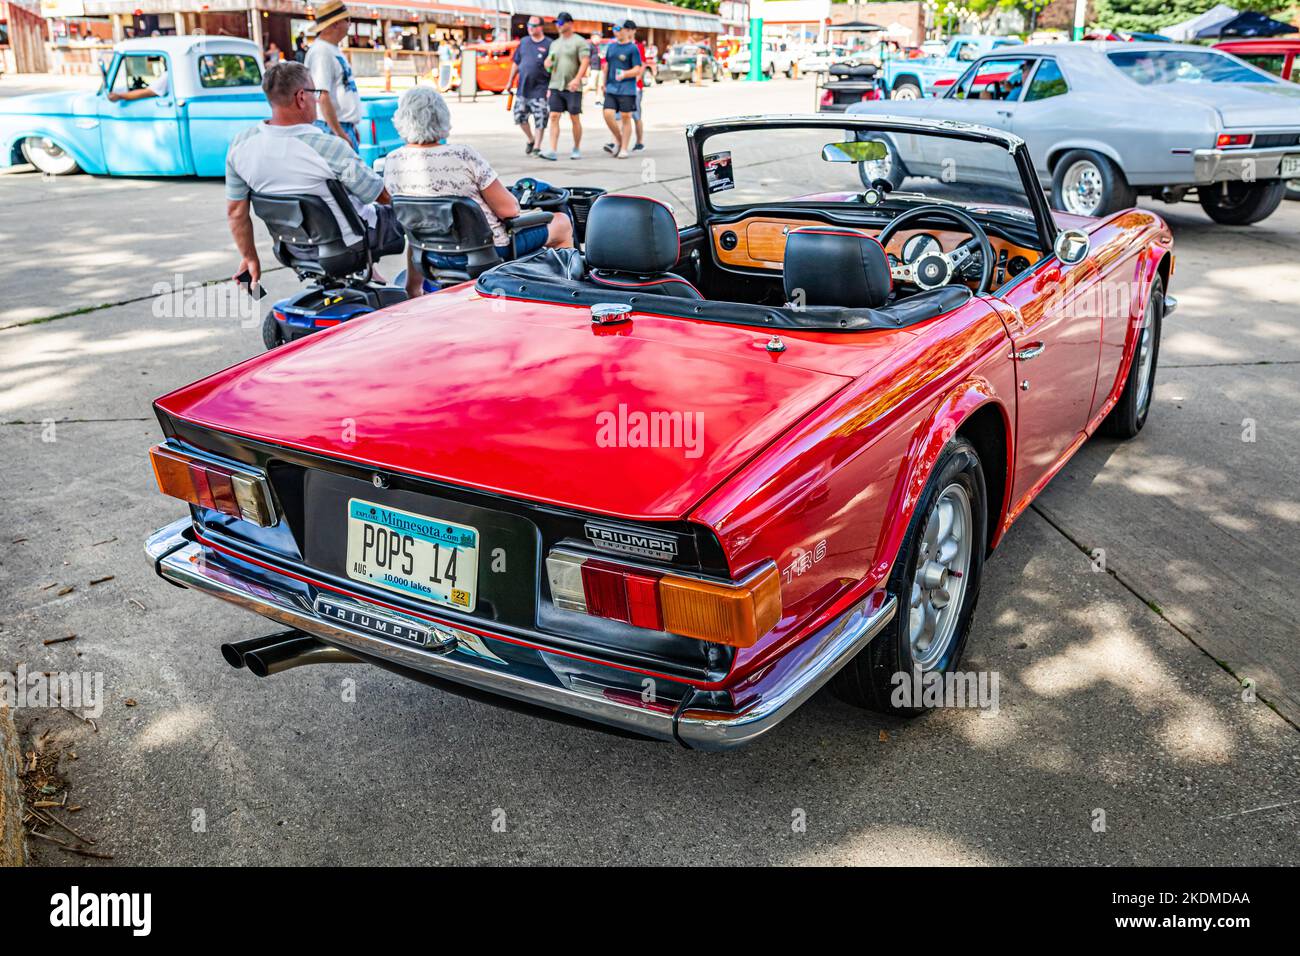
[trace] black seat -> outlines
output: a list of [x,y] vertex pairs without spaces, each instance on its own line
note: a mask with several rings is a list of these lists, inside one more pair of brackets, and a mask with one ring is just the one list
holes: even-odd
[[264,222],[273,239],[275,256],[284,265],[295,271],[301,277],[314,276],[338,281],[357,273],[369,273],[372,257],[367,238],[367,229],[340,182],[332,180],[327,182],[328,189],[352,232],[362,238],[350,244],[345,241],[338,219],[329,205],[321,196],[310,194],[280,195],[253,192],[250,197],[254,211]]
[[892,279],[887,253],[875,237],[856,230],[832,226],[815,226],[796,229],[789,233],[784,256],[783,280],[787,300],[799,306],[802,315],[815,325],[823,320],[818,310],[827,309],[873,310],[878,313],[878,324],[904,326],[935,317],[959,307],[972,297],[971,289],[959,284],[949,285],[911,295],[891,303]]
[[[480,206],[473,199],[459,196],[433,197],[393,196],[393,208],[411,243],[420,251],[419,264],[422,274],[440,287],[476,279],[480,274],[503,261],[495,247],[491,228]],[[502,221],[511,245],[511,259],[515,258],[515,238],[524,229],[549,223],[554,213],[543,210],[525,210],[520,216]]]
[[812,226],[795,229],[788,234],[784,257],[783,275],[785,291],[788,301],[807,306],[837,306],[845,308],[878,308],[886,303],[893,286],[887,255],[878,240],[869,234],[855,230],[831,226]]
[[678,261],[680,248],[677,224],[667,205],[645,197],[606,194],[598,198],[591,207],[586,224],[585,257],[589,270],[588,281],[602,287],[702,300],[702,294],[687,280],[669,271]]

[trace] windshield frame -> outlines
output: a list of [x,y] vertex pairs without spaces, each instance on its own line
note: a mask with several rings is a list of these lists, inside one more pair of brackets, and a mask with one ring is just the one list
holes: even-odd
[[[1021,181],[1044,253],[1050,256],[1059,230],[1023,139],[1009,132],[957,121],[919,119],[873,114],[796,114],[780,116],[750,116],[693,124],[686,129],[697,221],[703,226],[707,219],[733,217],[741,207],[714,205],[706,187],[704,151],[706,141],[719,134],[755,130],[804,129],[822,129],[833,131],[914,133],[996,145],[1008,151],[1020,175]],[[765,208],[794,205],[790,200],[780,200],[770,203],[756,203],[750,205]]]

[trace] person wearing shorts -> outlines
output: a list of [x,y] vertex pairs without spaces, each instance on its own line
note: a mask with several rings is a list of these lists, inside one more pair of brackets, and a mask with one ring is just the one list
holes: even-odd
[[590,46],[588,41],[575,33],[572,14],[560,12],[555,20],[560,36],[552,42],[545,64],[551,72],[549,87],[549,100],[550,150],[537,153],[540,158],[550,161],[556,161],[559,135],[560,114],[569,113],[574,141],[570,159],[579,159],[582,130],[580,115],[582,107],[582,85],[590,66]]
[[545,65],[552,41],[543,33],[543,22],[541,16],[533,15],[527,21],[528,35],[520,40],[512,59],[512,63],[506,85],[508,91],[518,76],[518,88],[513,99],[512,113],[514,121],[523,132],[527,143],[525,151],[526,156],[541,151],[543,137],[549,115],[548,92],[550,74]]
[[604,119],[615,141],[613,148],[606,150],[618,158],[627,158],[632,145],[632,115],[639,107],[637,99],[637,81],[644,69],[643,57],[635,41],[636,23],[626,19],[618,28],[615,42],[608,47],[605,59],[606,73],[605,84]]

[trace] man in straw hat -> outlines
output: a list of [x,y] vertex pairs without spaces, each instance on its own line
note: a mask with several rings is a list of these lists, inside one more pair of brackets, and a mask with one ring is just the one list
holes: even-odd
[[344,4],[338,0],[328,0],[316,10],[316,17],[309,31],[315,38],[307,52],[305,62],[311,73],[313,85],[321,91],[318,104],[319,116],[315,124],[327,132],[331,132],[349,142],[355,150],[358,145],[357,124],[361,118],[361,102],[351,68],[338,45],[349,31],[350,15]]

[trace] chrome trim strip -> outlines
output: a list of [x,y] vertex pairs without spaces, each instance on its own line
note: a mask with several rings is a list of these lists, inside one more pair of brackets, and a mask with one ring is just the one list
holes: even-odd
[[[687,708],[675,715],[659,705],[643,707],[606,696],[589,694],[564,686],[553,686],[494,667],[476,665],[446,653],[399,643],[319,617],[299,595],[250,581],[206,560],[202,546],[190,539],[191,521],[185,517],[155,532],[146,540],[145,553],[164,579],[207,594],[312,635],[329,644],[526,703],[538,705],[656,739],[679,742],[703,750],[726,750],[746,744],[774,727],[814,694],[894,617],[897,601],[889,595],[875,612],[866,612],[874,592],[831,624],[799,644],[771,667],[749,687],[755,702],[740,712]],[[476,642],[478,638],[452,626],[437,624],[461,640]]]

